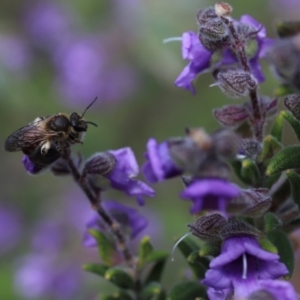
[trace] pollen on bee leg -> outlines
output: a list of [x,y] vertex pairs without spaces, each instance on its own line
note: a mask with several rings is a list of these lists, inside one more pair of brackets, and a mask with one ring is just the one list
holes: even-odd
[[46,153],[47,155],[49,148],[50,150],[51,145],[51,141],[47,141],[42,145],[41,149],[41,153],[45,155]]

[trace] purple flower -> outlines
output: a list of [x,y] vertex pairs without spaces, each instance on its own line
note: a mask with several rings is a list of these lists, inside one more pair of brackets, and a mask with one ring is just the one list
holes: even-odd
[[22,161],[26,170],[29,174],[33,175],[37,174],[43,170],[43,167],[40,166],[32,162],[28,156],[26,155],[24,155],[22,159]]
[[[193,81],[198,75],[207,71],[212,67],[217,67],[239,63],[234,53],[230,49],[226,49],[221,52],[221,59],[217,62],[214,61],[213,56],[213,52],[208,51],[202,44],[199,39],[197,33],[190,31],[182,34],[182,58],[190,61],[175,81],[175,85],[183,88],[195,93],[195,90],[192,84]],[[266,29],[259,23],[249,15],[243,15],[239,22],[235,21],[235,25],[242,24],[247,25],[252,27],[254,32],[261,29],[255,39],[257,46],[255,53],[253,53],[249,59],[251,69],[254,75],[259,82],[263,81],[264,79],[258,59],[264,57],[267,51],[273,42],[271,39],[266,38]]]
[[50,254],[58,253],[62,248],[64,241],[66,238],[66,226],[52,220],[48,220],[38,224],[36,232],[34,232],[32,240],[32,247],[35,252],[42,253],[52,253]]
[[2,254],[10,251],[14,247],[15,247],[21,237],[21,220],[20,216],[16,211],[11,208],[10,208],[3,206],[1,207],[0,208],[0,253]]
[[143,165],[142,170],[146,178],[149,182],[154,183],[165,179],[174,177],[182,174],[182,170],[176,167],[170,155],[169,150],[168,142],[164,142],[159,145],[155,139],[151,138],[147,144],[147,151],[145,155],[148,161]]
[[57,89],[66,99],[72,103],[86,103],[97,96],[103,102],[109,103],[113,101],[117,101],[128,97],[137,86],[137,80],[135,72],[128,64],[114,65],[113,58],[117,53],[114,49],[118,49],[116,45],[107,37],[98,35],[78,36],[70,39],[57,48],[53,56],[57,72]]
[[280,280],[261,280],[260,282],[259,280],[260,290],[264,290],[268,292],[274,299],[281,300],[298,300],[299,298],[294,289],[294,288],[291,283],[286,281]]
[[210,269],[205,273],[205,278],[202,282],[210,288],[214,289],[215,292],[226,291],[227,294],[229,289],[234,290],[235,295],[242,297],[246,297],[251,293],[260,288],[259,280],[271,279],[275,279],[288,274],[288,270],[284,264],[279,262],[279,256],[274,253],[268,252],[262,249],[255,238],[246,236],[242,236],[238,237],[233,237],[226,239],[222,246],[222,250],[221,254],[210,262]]
[[110,180],[110,182],[112,187],[116,189],[121,190],[126,193],[130,196],[135,196],[139,204],[142,205],[144,204],[144,196],[153,197],[155,193],[153,189],[141,181],[132,178],[137,176],[139,172],[139,168],[134,155],[133,151],[128,147],[122,149],[107,151],[116,157],[116,164],[113,170],[105,176]]
[[28,6],[24,16],[23,24],[25,29],[34,43],[41,47],[45,47],[51,50],[59,44],[66,40],[66,39],[71,33],[72,24],[74,16],[70,12],[70,8],[65,7],[61,5],[54,1],[42,0],[44,1],[35,1],[37,2]]
[[240,190],[237,186],[229,182],[222,179],[212,178],[205,179],[199,179],[194,181],[181,193],[181,197],[192,201],[193,205],[191,209],[191,213],[196,214],[203,210],[218,210],[222,212],[226,212],[226,206],[228,201],[239,196]]
[[[122,229],[130,233],[130,238],[133,239],[142,231],[147,227],[148,223],[147,219],[141,215],[139,213],[137,210],[123,205],[119,203],[112,201],[103,201],[103,208],[121,225]],[[101,219],[98,214],[94,214],[91,218],[86,225],[87,230],[91,229],[96,229],[100,231],[104,231],[106,227],[105,223]],[[95,239],[86,231],[84,235],[83,242],[84,247],[93,247],[97,246]]]
[[1,63],[4,67],[10,71],[15,72],[18,74],[21,72],[26,72],[30,64],[32,58],[32,54],[25,40],[18,36],[14,35],[6,35],[0,34],[0,59]]
[[72,262],[57,262],[54,257],[33,254],[26,257],[19,263],[15,278],[15,286],[16,290],[23,298],[30,299],[44,299],[48,298],[60,300],[65,299],[74,299],[75,294],[80,290],[81,274],[80,267]]

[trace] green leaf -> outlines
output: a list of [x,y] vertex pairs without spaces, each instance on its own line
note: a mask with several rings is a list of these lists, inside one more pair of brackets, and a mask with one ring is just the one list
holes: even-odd
[[187,237],[188,238],[183,239],[178,245],[178,247],[183,256],[186,258],[194,251],[197,250],[199,250],[199,245],[196,243],[191,239]]
[[155,250],[151,252],[147,257],[146,263],[149,263],[161,261],[167,259],[169,257],[169,253],[165,251],[161,250]]
[[[155,262],[154,263],[147,276],[145,282],[145,284],[149,284],[151,282],[160,282],[161,276],[162,278],[162,273],[163,273],[167,258],[170,256],[165,253],[164,256],[162,251],[160,251],[161,254],[156,256],[157,255],[154,255],[152,260],[151,255],[153,255],[154,252],[153,252],[148,256],[149,262],[151,261]],[[158,252],[159,251],[155,252],[158,253]],[[160,259],[157,258],[161,257],[160,258]]]
[[133,300],[133,299],[129,294],[124,291],[118,291],[113,294],[109,295],[102,295],[100,296],[100,300]]
[[282,111],[281,113],[282,115],[289,124],[290,124],[294,131],[297,137],[298,141],[300,141],[300,122],[294,118],[294,117],[290,112],[286,111]]
[[142,290],[141,295],[143,300],[158,299],[165,299],[165,294],[162,287],[160,283],[156,282],[151,282]]
[[112,267],[114,268],[109,268],[105,273],[105,279],[109,281],[114,284],[120,288],[129,289],[133,287],[134,285],[134,281],[132,277],[124,270],[119,267]]
[[291,186],[291,190],[292,198],[295,204],[297,204],[300,208],[300,175],[295,172],[296,171],[291,170],[287,170],[286,173],[287,176],[289,180]]
[[187,258],[187,260],[195,276],[199,279],[203,279],[205,276],[205,274],[209,267],[209,262],[210,262],[207,258],[199,256],[199,252],[198,250],[194,250]]
[[285,148],[276,154],[270,161],[267,167],[266,173],[269,177],[279,172],[285,171],[285,170],[289,169],[293,169],[300,168],[300,146],[296,145],[297,146],[290,146],[286,148]]
[[275,23],[277,33],[280,38],[283,38],[295,36],[296,34],[300,33],[300,22],[298,21],[279,21]]
[[286,96],[286,95],[294,93],[294,90],[292,86],[288,84],[283,84],[279,86],[279,87],[275,89],[274,94],[277,98],[278,97]]
[[82,267],[84,270],[98,275],[102,277],[106,276],[105,275],[106,270],[107,272],[108,267],[102,264],[90,263],[92,264],[84,264]]
[[290,241],[287,236],[283,231],[276,229],[271,232],[267,235],[271,242],[274,244],[278,251],[278,253],[280,257],[280,261],[284,263],[288,269],[289,271],[289,277],[291,277],[293,273],[295,262],[295,260],[293,248]]
[[261,153],[258,159],[259,162],[265,162],[273,157],[275,154],[277,152],[283,148],[282,144],[274,137],[270,135],[269,135],[265,137],[263,141],[263,145]]
[[98,247],[98,252],[100,257],[104,264],[108,266],[112,266],[113,264],[115,253],[115,248],[111,241],[108,239],[104,233],[94,229],[90,229],[89,232],[96,240]]
[[271,241],[266,237],[268,236],[261,236],[259,239],[259,243],[262,249],[269,252],[273,253],[278,254],[278,250],[275,245],[271,243]]
[[271,232],[273,230],[282,224],[282,222],[278,219],[276,215],[270,212],[269,212],[264,215],[264,232],[267,233]]
[[221,243],[219,242],[210,242],[206,241],[201,247],[201,251],[200,249],[199,254],[201,257],[208,256],[218,256],[220,253],[221,247]]
[[251,184],[255,184],[259,182],[261,178],[259,170],[257,164],[252,160],[248,158],[247,158],[242,161],[241,172],[242,177],[245,178],[251,182]]
[[138,258],[139,256],[138,263],[138,268],[140,269],[144,266],[149,255],[153,250],[153,247],[151,243],[150,242],[150,237],[148,236],[146,236],[142,238],[141,243],[140,241],[139,253]]
[[272,136],[279,142],[281,142],[282,138],[283,122],[284,119],[282,114],[280,113],[279,113],[275,120],[275,121],[271,130],[271,136]]
[[244,177],[242,174],[241,169],[242,171],[242,162],[238,160],[234,160],[236,161],[232,161],[231,164],[232,168],[234,172],[241,182],[242,182],[247,185],[251,184],[251,180],[248,180],[250,179]]
[[180,283],[173,287],[169,294],[167,298],[167,300],[195,300],[195,298],[207,298],[206,292],[206,288],[202,285],[200,283],[188,281],[189,282],[184,282]]

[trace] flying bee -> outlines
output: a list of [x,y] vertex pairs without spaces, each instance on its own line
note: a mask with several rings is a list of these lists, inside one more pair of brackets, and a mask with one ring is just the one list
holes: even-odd
[[25,126],[12,133],[5,141],[4,150],[9,152],[22,151],[36,168],[35,169],[40,171],[48,166],[58,159],[65,148],[73,144],[82,143],[89,124],[96,126],[98,126],[94,123],[83,119],[86,112],[94,103],[98,99],[96,98],[88,106],[81,115],[75,112],[70,114],[58,113],[51,116],[39,117]]

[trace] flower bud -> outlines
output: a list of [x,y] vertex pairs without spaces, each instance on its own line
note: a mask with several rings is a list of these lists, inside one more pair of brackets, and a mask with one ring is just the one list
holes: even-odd
[[281,80],[285,84],[287,84],[299,90],[300,88],[299,74],[300,66],[300,33],[294,37],[278,40],[270,49],[267,54],[267,57],[271,64],[276,74]]
[[271,198],[269,194],[267,189],[261,188],[257,189],[252,189],[242,190],[240,196],[234,199],[228,203],[227,208],[227,212],[233,213],[244,216],[254,218],[258,218],[262,216],[267,212],[271,205]]
[[220,229],[224,227],[227,221],[226,221],[225,217],[224,217],[220,214],[214,213],[216,214],[206,215],[208,216],[203,216],[197,219],[194,224],[190,224],[186,225],[190,228],[190,232],[194,235],[198,237],[203,240],[216,240],[220,239],[219,234]]
[[246,156],[248,158],[254,159],[255,160],[256,158],[260,153],[262,149],[262,144],[256,140],[252,139],[242,139],[240,146],[240,148],[239,153]]
[[213,112],[215,117],[219,122],[221,125],[229,127],[234,127],[238,126],[242,123],[249,117],[249,113],[243,105],[228,105],[230,106],[225,106],[221,108],[217,109],[216,108]]
[[199,27],[199,39],[203,45],[206,49],[212,52],[223,49],[229,46],[229,30],[227,25],[223,23],[223,22],[220,18],[216,18],[207,22]]
[[284,38],[291,37],[299,33],[300,33],[300,21],[280,21],[275,24],[277,32],[280,38]]
[[284,100],[284,103],[288,110],[293,114],[296,119],[300,120],[300,95],[295,94],[287,96]]
[[227,223],[223,227],[220,232],[220,236],[225,240],[231,237],[240,236],[246,236],[258,238],[259,236],[259,231],[254,227],[249,224],[238,219],[234,217],[228,219]]
[[114,167],[116,164],[116,160],[114,156],[111,153],[107,152],[101,152],[95,154],[86,161],[85,165],[84,172],[91,174],[104,175],[112,171]]
[[202,9],[198,11],[196,18],[198,25],[201,26],[205,24],[209,21],[218,17],[214,8],[212,7],[207,7],[209,8]]
[[231,15],[233,9],[232,8],[229,4],[224,2],[219,2],[221,3],[216,3],[215,6],[215,10],[216,14],[220,17],[227,17]]
[[249,73],[242,70],[225,70],[227,71],[222,71],[217,74],[217,83],[210,86],[218,85],[223,93],[232,98],[238,98],[244,96],[248,96],[250,91],[254,89],[257,85],[256,79]]

